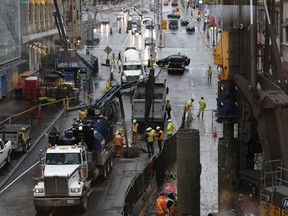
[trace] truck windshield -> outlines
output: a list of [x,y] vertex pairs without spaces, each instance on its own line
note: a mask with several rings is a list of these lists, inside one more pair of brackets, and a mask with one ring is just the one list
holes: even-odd
[[46,156],[46,164],[49,165],[55,165],[72,164],[80,164],[81,162],[81,157],[79,153],[47,153]]
[[123,68],[125,70],[141,70],[141,65],[124,65]]

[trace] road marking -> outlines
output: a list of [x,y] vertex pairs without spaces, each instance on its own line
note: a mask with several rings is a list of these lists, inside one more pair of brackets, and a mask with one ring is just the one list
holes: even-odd
[[13,184],[20,178],[24,175],[34,167],[38,164],[39,164],[39,161],[37,162],[23,173],[14,180],[8,185],[6,187],[0,191],[0,195],[2,193],[7,189]]

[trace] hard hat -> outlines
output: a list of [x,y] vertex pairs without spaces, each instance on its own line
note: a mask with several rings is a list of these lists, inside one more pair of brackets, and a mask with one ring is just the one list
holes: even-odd
[[22,126],[21,131],[25,131],[26,129],[27,128],[23,127]]
[[172,122],[172,120],[170,119],[168,119],[168,122]]
[[151,131],[152,129],[153,128],[149,127],[145,130],[147,131]]
[[165,192],[164,191],[160,191],[159,194],[160,195],[165,195]]
[[191,101],[194,102],[194,100],[195,99],[191,98]]
[[160,127],[158,126],[157,125],[156,130],[160,130]]
[[133,123],[136,123],[137,122],[136,119],[133,119]]
[[123,130],[121,127],[118,131],[118,132],[122,132]]
[[201,99],[204,99],[204,97],[201,97]]

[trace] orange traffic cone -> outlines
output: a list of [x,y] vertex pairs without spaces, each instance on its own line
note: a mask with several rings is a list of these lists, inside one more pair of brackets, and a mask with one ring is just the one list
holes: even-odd
[[213,136],[213,137],[217,137],[217,134],[216,127],[214,127]]

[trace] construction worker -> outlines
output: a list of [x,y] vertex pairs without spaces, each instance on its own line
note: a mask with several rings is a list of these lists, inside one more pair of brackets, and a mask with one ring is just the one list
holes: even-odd
[[173,133],[174,129],[173,124],[171,119],[168,120],[167,129],[167,137],[169,137],[173,135]]
[[204,97],[201,97],[200,101],[199,102],[199,111],[197,117],[201,116],[199,115],[202,114],[202,119],[204,116],[204,112],[206,107],[206,103],[204,99]]
[[138,128],[138,124],[136,120],[137,119],[133,119],[132,126],[131,124],[132,139],[132,144],[137,144],[137,140]]
[[170,193],[167,198],[166,203],[167,208],[169,209],[169,216],[177,216],[177,197],[173,194],[175,193]]
[[209,68],[207,72],[208,76],[208,82],[211,82],[212,76],[212,70],[210,65]]
[[122,135],[122,131],[119,130],[117,134],[114,137],[114,152],[115,157],[121,157],[121,149],[123,145],[124,139]]
[[121,127],[120,129],[116,131],[114,135],[116,136],[120,131],[122,135],[123,132],[123,129]]
[[26,139],[25,134],[26,128],[24,127],[22,127],[19,132],[18,137],[19,141],[24,149],[25,147],[26,149]]
[[152,128],[151,131],[151,132],[153,136],[153,141],[155,142],[157,139],[157,134],[156,130]]
[[189,99],[185,102],[185,112],[188,113],[189,112],[191,107],[192,107],[194,100],[193,98]]
[[148,127],[146,130],[145,140],[147,145],[148,155],[149,157],[154,155],[154,134],[151,127]]
[[164,216],[168,214],[168,209],[166,205],[165,199],[166,197],[164,192],[162,191],[160,192],[155,204],[157,209],[157,215],[160,216]]
[[171,100],[167,100],[166,105],[167,119],[171,119],[171,115],[172,105],[170,101]]
[[158,144],[159,150],[159,154],[162,149],[163,134],[164,134],[160,127],[158,126],[156,127],[157,137]]

